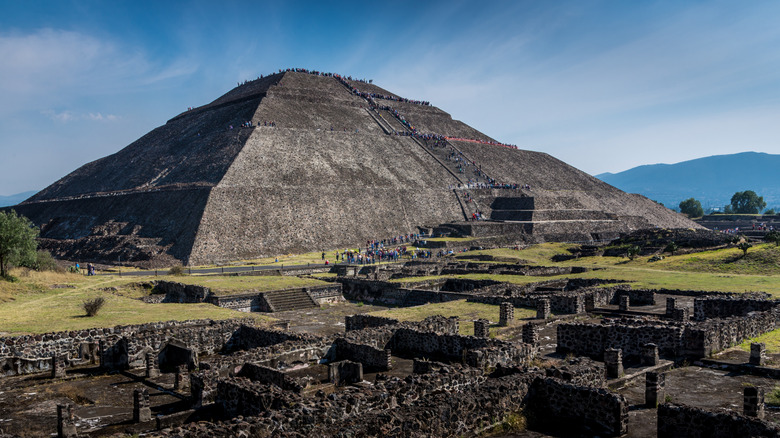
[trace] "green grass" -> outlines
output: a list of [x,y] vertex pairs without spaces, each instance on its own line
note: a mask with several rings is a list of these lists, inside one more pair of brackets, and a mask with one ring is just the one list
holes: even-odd
[[774,354],[780,353],[780,329],[777,329],[763,334],[759,336],[745,341],[738,346],[741,349],[745,351],[750,351],[750,344],[756,342],[765,344],[767,353]]
[[[780,298],[780,275],[767,275],[768,272],[775,272],[776,267],[766,266],[761,269],[762,274],[750,274],[710,271],[698,272],[692,268],[684,269],[677,266],[689,263],[688,259],[699,257],[715,260],[719,257],[729,257],[733,255],[733,248],[709,252],[668,257],[663,261],[648,263],[648,257],[638,257],[632,261],[618,257],[589,257],[558,263],[547,262],[539,264],[565,266],[581,266],[595,269],[586,273],[546,277],[482,274],[472,274],[447,276],[410,277],[390,280],[397,283],[409,283],[457,278],[477,280],[492,280],[520,284],[571,278],[588,278],[609,279],[629,282],[637,288],[698,290],[706,290],[741,293],[745,292],[764,291]],[[517,251],[507,249],[482,251],[503,256],[508,252],[515,253],[520,258],[540,262],[561,251],[561,244],[552,245],[544,244],[537,248],[532,247],[527,250]],[[761,260],[753,263],[768,265],[773,263],[761,255]],[[761,245],[758,252],[765,251],[774,252],[774,247],[767,249],[768,245]]]
[[167,276],[155,277],[155,279],[171,281],[208,287],[217,295],[244,292],[260,292],[283,289],[325,285],[330,283],[314,278],[301,278],[294,276],[210,276]]
[[[2,284],[5,288],[13,287],[10,300],[0,304],[0,331],[13,334],[36,333],[82,329],[94,327],[112,327],[116,325],[123,325],[172,320],[205,319],[225,319],[241,317],[250,317],[262,322],[272,321],[270,317],[255,313],[244,313],[222,308],[209,304],[147,304],[134,298],[144,293],[140,290],[129,286],[136,282],[153,279],[155,277],[139,277],[131,279],[110,276],[90,277],[75,275],[44,273],[32,273],[28,276],[21,276],[19,282]],[[105,298],[106,303],[95,317],[86,317],[81,304],[85,301],[99,296]],[[51,284],[70,284],[76,288],[50,289]],[[115,286],[119,291],[106,291],[101,289]]]
[[[472,303],[465,300],[457,300],[443,303],[434,303],[412,307],[396,308],[370,313],[370,315],[393,318],[403,321],[421,321],[429,316],[440,315],[447,317],[456,316],[460,318],[460,333],[464,335],[474,335],[472,320],[481,318],[497,323],[499,319],[499,306],[480,303]],[[536,316],[536,311],[523,308],[515,308],[515,320]]]
[[741,250],[734,248],[730,248],[671,257],[653,263],[658,264],[657,268],[682,271],[738,274],[751,275],[780,275],[780,248],[774,244],[758,244],[748,250],[745,256]]
[[471,251],[457,255],[456,257],[467,257],[475,255],[491,255],[498,261],[517,261],[522,263],[548,265],[552,263],[552,257],[559,254],[569,254],[567,249],[575,246],[575,245],[563,243],[545,243],[530,246],[519,250],[505,248]]

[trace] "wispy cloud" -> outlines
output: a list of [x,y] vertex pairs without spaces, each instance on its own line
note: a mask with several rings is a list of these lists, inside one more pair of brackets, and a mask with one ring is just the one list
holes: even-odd
[[67,110],[63,111],[45,110],[40,113],[53,120],[60,122],[69,122],[81,120],[103,122],[112,122],[117,120],[120,118],[113,114],[103,114],[99,112],[80,113],[76,113]]
[[[0,34],[0,92],[0,114],[8,114],[16,111],[66,105],[71,106],[73,101],[87,97],[141,89],[152,84],[189,75],[198,67],[184,59],[165,60],[164,63],[150,61],[143,51],[109,40],[78,32],[53,29],[40,29],[33,32],[24,34]],[[108,116],[95,113],[96,118]]]

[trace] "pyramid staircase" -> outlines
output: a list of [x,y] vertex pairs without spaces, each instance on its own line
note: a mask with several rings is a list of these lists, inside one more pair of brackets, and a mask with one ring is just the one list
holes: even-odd
[[319,307],[317,303],[312,299],[305,289],[290,289],[286,290],[283,290],[267,292],[263,294],[272,311],[277,312],[293,310],[298,310]]

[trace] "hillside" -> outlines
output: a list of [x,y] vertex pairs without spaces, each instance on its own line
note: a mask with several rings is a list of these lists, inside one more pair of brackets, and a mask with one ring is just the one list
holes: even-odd
[[699,200],[704,208],[721,207],[729,203],[732,195],[738,191],[753,190],[766,201],[768,208],[780,208],[780,155],[754,152],[745,152],[736,154],[713,156],[671,164],[657,164],[640,166],[618,173],[605,173],[595,176],[603,181],[629,193],[638,193],[671,208],[676,208],[682,200],[693,197]]
[[15,205],[27,199],[36,193],[35,191],[27,191],[29,192],[24,192],[6,196],[0,196],[0,207],[3,207]]

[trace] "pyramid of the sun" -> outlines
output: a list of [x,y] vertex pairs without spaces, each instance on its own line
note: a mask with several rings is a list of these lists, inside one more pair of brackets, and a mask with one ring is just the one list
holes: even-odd
[[[462,221],[480,210],[485,218],[506,221],[522,228],[523,240],[591,239],[644,227],[696,227],[687,219],[641,196],[626,194],[546,154],[481,143],[493,140],[432,106],[404,100],[372,84],[326,75],[287,71],[242,84],[211,103],[182,113],[113,155],[88,163],[14,208],[41,227],[42,245],[61,257],[80,260],[133,262],[150,266],[175,262],[199,263],[364,245],[367,240],[414,232],[417,226]],[[460,188],[471,182],[530,185],[530,189]],[[437,145],[410,132],[450,137]],[[241,127],[250,120],[253,127]]]

